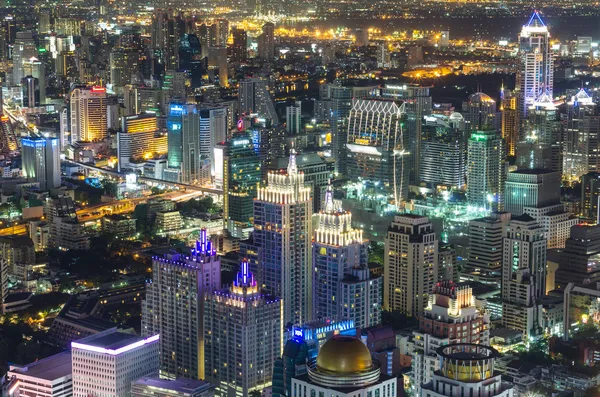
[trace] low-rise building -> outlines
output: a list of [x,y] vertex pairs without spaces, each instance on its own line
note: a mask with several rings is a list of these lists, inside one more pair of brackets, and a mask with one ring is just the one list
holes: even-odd
[[136,219],[129,216],[125,216],[116,214],[114,215],[104,216],[101,220],[101,228],[102,232],[114,235],[121,238],[126,238],[135,235],[136,231]]
[[68,397],[72,396],[72,373],[71,352],[63,352],[26,365],[10,365],[7,377],[10,384],[8,388],[8,397],[29,397],[33,396],[44,397]]
[[214,385],[204,381],[184,378],[178,378],[173,380],[163,379],[156,377],[144,377],[137,380],[132,384],[131,397],[214,397]]
[[161,211],[156,213],[156,217],[154,225],[155,232],[160,234],[165,233],[177,231],[183,226],[183,220],[181,215],[179,211]]

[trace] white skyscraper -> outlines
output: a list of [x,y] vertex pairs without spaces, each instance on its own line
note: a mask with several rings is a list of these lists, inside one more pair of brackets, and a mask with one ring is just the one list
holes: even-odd
[[527,115],[528,110],[541,95],[548,95],[551,99],[553,96],[553,74],[554,70],[553,59],[550,46],[550,35],[547,27],[542,20],[538,12],[535,10],[526,25],[524,25],[519,36],[519,46],[520,68],[517,75],[521,113],[521,120],[525,120]]
[[364,328],[379,324],[381,319],[381,299],[382,277],[371,277],[368,267],[368,252],[367,241],[362,239],[362,231],[351,227],[352,216],[350,212],[345,212],[335,208],[331,186],[326,194],[324,211],[314,215],[317,221],[317,227],[314,231],[313,238],[313,317],[334,320],[353,320],[357,327]]
[[100,141],[108,136],[107,125],[107,99],[106,88],[102,87],[95,87],[77,86],[72,89],[70,94],[71,142],[83,141],[87,142],[94,141]]
[[261,293],[257,283],[249,269],[248,261],[243,260],[236,279],[231,288],[214,292],[206,296],[204,303],[204,331],[206,379],[216,386],[216,395],[220,397],[229,397],[248,396],[251,391],[260,391],[271,384],[274,361],[283,353],[283,303],[279,298]]
[[432,224],[427,217],[410,214],[396,215],[389,229],[385,241],[384,274],[384,304],[387,311],[398,310],[410,316],[418,316],[422,315],[428,303],[429,296],[437,279],[438,247],[438,241]]
[[546,277],[546,257],[547,243],[544,228],[535,221],[531,216],[525,214],[518,217],[513,217],[505,230],[505,235],[503,243],[502,282],[501,286],[503,305],[502,324],[507,327],[521,331],[525,336],[536,335],[539,331],[540,323],[538,319],[538,299],[545,295]]
[[159,366],[159,334],[143,338],[136,335],[120,332],[115,327],[111,329],[89,336],[71,343],[73,397],[105,396],[110,395],[114,397],[127,397],[131,395],[131,388],[132,382],[142,377],[157,373]]
[[184,377],[196,379],[204,379],[203,307],[204,295],[221,287],[221,263],[207,238],[206,229],[202,229],[200,238],[190,255],[177,254],[164,257],[153,256],[153,281],[147,284],[146,297],[142,305],[142,335],[147,336],[161,334],[160,347],[161,376],[169,378]]
[[[200,125],[200,154],[201,158],[206,159],[210,162],[210,171],[211,175],[215,176],[215,165],[214,150],[217,146],[218,143],[225,142],[227,139],[227,108],[223,107],[216,107],[214,108],[200,108],[198,111],[200,117],[199,121]],[[206,180],[210,178],[210,174],[201,178]]]
[[290,323],[299,324],[311,320],[312,302],[312,252],[311,248],[312,232],[312,208],[311,187],[305,186],[304,175],[298,171],[295,150],[291,152],[287,173],[269,173],[267,186],[258,188],[257,198],[254,202],[254,244],[258,253],[255,265],[258,279],[262,281],[266,291],[272,295],[282,297],[284,306],[284,324]]

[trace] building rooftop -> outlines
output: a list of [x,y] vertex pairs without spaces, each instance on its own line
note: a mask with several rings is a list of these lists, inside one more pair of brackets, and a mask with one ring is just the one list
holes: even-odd
[[184,378],[178,378],[174,380],[161,379],[157,377],[144,377],[134,382],[134,385],[139,385],[166,390],[173,391],[177,393],[191,393],[199,389],[208,389],[213,387],[213,385],[207,382],[200,380],[196,380]]
[[117,350],[130,345],[145,340],[141,337],[136,335],[116,331],[111,333],[101,333],[87,337],[78,341],[78,343],[111,350]]
[[26,376],[33,377],[50,381],[67,376],[70,376],[72,372],[71,356],[71,352],[63,352],[23,366],[11,365],[10,368],[10,372],[14,374],[21,374]]
[[0,244],[8,244],[12,248],[33,247],[33,242],[28,235],[9,235],[0,237]]
[[518,174],[538,175],[543,174],[555,173],[557,172],[549,169],[537,168],[533,168],[531,169],[519,169],[511,172],[511,173]]
[[32,292],[17,292],[13,293],[10,293],[6,298],[4,301],[4,304],[13,303],[23,301],[28,299],[32,296]]

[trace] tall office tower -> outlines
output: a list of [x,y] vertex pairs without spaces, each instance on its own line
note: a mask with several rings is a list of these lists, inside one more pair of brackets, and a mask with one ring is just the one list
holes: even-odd
[[122,128],[117,134],[117,156],[119,172],[129,166],[132,162],[154,158],[157,155],[163,155],[168,153],[168,148],[167,135],[158,131],[157,120],[156,114],[144,113],[138,115],[122,117]]
[[400,86],[396,85],[386,85],[381,91],[381,95],[384,99],[403,100],[407,119],[405,120],[404,136],[408,143],[406,149],[408,158],[409,182],[420,182],[420,177],[419,173],[420,169],[422,128],[424,119],[424,116],[431,114],[433,106],[429,90],[432,87],[413,85],[404,85]]
[[363,87],[346,87],[339,85],[330,84],[324,86],[322,98],[325,97],[331,99],[331,114],[332,144],[331,152],[336,162],[336,173],[346,175],[346,168],[347,153],[346,146],[348,142],[348,117],[353,106],[353,99],[373,97],[377,94],[377,86]]
[[316,227],[313,234],[312,254],[313,258],[313,318],[337,320],[345,319],[354,321],[356,327],[365,328],[379,324],[381,319],[381,303],[382,277],[370,278],[368,266],[368,248],[367,241],[362,238],[362,231],[351,227],[352,214],[335,207],[331,185],[326,194],[324,210],[314,215]]
[[277,114],[269,91],[268,90],[266,81],[259,78],[249,78],[240,81],[239,86],[238,98],[239,102],[239,113],[241,114],[245,113],[248,114],[257,113],[261,116],[270,119],[275,126],[280,122]]
[[477,280],[489,284],[496,284],[499,288],[501,280],[504,228],[509,224],[512,214],[504,212],[505,213],[492,213],[487,217],[474,219],[469,222],[469,254],[467,263],[465,267],[466,272],[477,275]]
[[204,362],[204,345],[203,304],[205,295],[221,287],[221,262],[207,237],[206,230],[202,228],[200,237],[190,255],[178,254],[169,254],[164,257],[155,256],[152,258],[153,278],[146,286],[146,297],[142,304],[142,335],[147,337],[156,334],[160,334],[160,377],[172,378],[183,377],[195,379],[205,379]]
[[191,104],[171,104],[169,114],[167,121],[168,141],[168,167],[179,170],[181,182],[191,184],[197,184],[207,182],[201,179],[202,174],[202,168],[200,152],[200,117],[195,105]]
[[283,352],[283,303],[280,298],[261,293],[257,283],[249,269],[247,260],[242,260],[240,270],[230,288],[214,292],[205,297],[204,302],[206,380],[216,385],[216,396],[223,397],[247,396],[253,391],[259,391],[270,385],[274,362]]
[[134,335],[118,331],[114,328],[84,338],[71,343],[73,397],[86,397],[92,395],[100,395],[109,393],[116,397],[125,397],[130,396],[132,382],[142,377],[154,374],[159,368],[159,335],[155,334],[144,338]]
[[312,279],[312,253],[311,249],[312,231],[312,206],[311,189],[305,186],[303,174],[298,172],[295,150],[291,150],[287,174],[277,173],[269,173],[267,186],[258,188],[257,198],[254,202],[254,243],[258,248],[258,263],[253,264],[268,293],[283,298],[283,314],[284,324],[298,324],[312,319],[311,311]]
[[421,141],[421,150],[420,175],[421,181],[436,187],[441,185],[451,188],[463,189],[466,183],[466,132],[452,126],[452,120],[462,120],[460,113],[453,113],[447,121],[436,119],[433,124],[424,126]]
[[23,71],[24,76],[31,76],[38,79],[39,85],[39,100],[40,104],[46,104],[46,71],[45,64],[41,62],[35,58],[32,58],[24,62]]
[[263,60],[273,62],[275,55],[274,27],[274,23],[268,22],[262,27],[262,33],[259,37],[258,42],[258,53],[259,57]]
[[600,171],[600,154],[598,150],[600,135],[600,110],[588,93],[582,89],[566,104],[566,113],[561,114],[561,120],[563,124],[565,150],[564,155],[563,178],[571,182],[575,182],[583,175],[589,172]]
[[417,395],[422,385],[431,381],[435,372],[440,370],[439,359],[436,350],[439,346],[462,343],[489,345],[489,332],[490,320],[488,314],[481,314],[477,308],[471,286],[467,283],[455,283],[451,281],[443,281],[436,283],[429,298],[428,305],[423,314],[419,319],[419,330],[413,332],[412,341],[415,350],[411,352],[412,360],[412,383],[417,389]]
[[525,337],[534,336],[539,334],[541,327],[538,317],[539,299],[545,295],[546,277],[546,257],[547,243],[543,227],[530,216],[525,214],[520,216],[512,218],[509,224],[505,229],[505,236],[503,242],[502,282],[501,288],[503,305],[502,310],[502,323],[505,327],[521,331]]
[[61,183],[60,154],[60,149],[59,140],[55,138],[30,137],[21,139],[23,176],[34,180],[40,184],[40,190],[45,191],[60,187]]
[[229,21],[225,19],[218,19],[215,24],[216,29],[215,42],[215,46],[219,47],[223,47],[227,46],[229,35]]
[[390,53],[387,42],[383,42],[378,44],[377,49],[377,67],[380,68],[387,68],[391,67],[391,60]]
[[418,46],[412,46],[408,47],[407,53],[407,64],[406,64],[408,68],[412,68],[423,64],[424,61],[423,48],[424,47],[416,45]]
[[234,63],[247,63],[247,34],[245,30],[240,28],[235,28],[232,30],[233,40],[232,54],[231,61]]
[[420,397],[486,396],[486,397],[511,397],[516,395],[512,384],[502,381],[502,377],[499,373],[494,371],[494,362],[500,355],[495,349],[482,345],[474,345],[461,343],[447,346],[440,346],[436,351],[440,361],[438,366],[440,370],[434,373],[430,382],[422,386]]
[[215,186],[223,188],[223,216],[225,227],[233,237],[241,238],[246,237],[252,229],[253,203],[257,195],[258,186],[261,181],[261,172],[262,162],[251,141],[249,135],[240,133],[228,141],[217,144],[214,154],[215,162]]
[[135,79],[141,70],[141,56],[140,51],[133,49],[113,48],[109,55],[110,69],[110,81],[115,92],[122,90],[123,86],[132,83],[132,77]]
[[492,210],[502,210],[504,206],[504,193],[505,173],[504,150],[504,142],[500,135],[494,131],[474,131],[468,141],[467,164],[467,198],[470,204],[481,207],[488,208]]
[[589,220],[593,223],[600,223],[600,172],[591,172],[581,176],[581,195],[580,204],[581,214],[584,218]]
[[561,176],[559,172],[545,169],[522,169],[508,173],[505,185],[505,210],[515,215],[522,215],[525,211],[525,207],[534,207],[539,208],[554,204],[560,203],[560,188]]
[[467,131],[489,129],[500,130],[499,122],[501,121],[498,116],[496,109],[496,101],[486,94],[481,92],[478,92],[469,96],[468,101],[463,101],[462,106],[462,114],[467,124]]
[[214,154],[214,150],[217,144],[227,140],[227,109],[224,107],[212,107],[214,108],[203,107],[198,110],[200,127],[199,133],[200,135],[200,153],[201,159],[209,161],[210,167],[208,175],[202,175],[201,179],[207,181],[211,181],[211,176],[215,177],[215,171],[216,167]]
[[70,102],[71,138],[71,144],[80,141],[89,142],[102,140],[108,136],[107,125],[107,100],[106,88],[100,87],[74,86],[69,95]]
[[12,56],[13,62],[12,85],[16,86],[21,84],[21,81],[24,76],[24,62],[29,61],[30,59],[38,56],[37,48],[34,37],[33,32],[29,31],[21,31],[16,33],[16,38],[14,43]]
[[519,140],[519,124],[520,126],[519,118],[518,99],[516,95],[506,95],[502,94],[501,110],[501,126],[502,136],[506,143],[507,149],[507,155],[512,156],[516,156],[516,147]]
[[301,105],[301,101],[296,101],[294,105],[288,106],[286,108],[286,131],[290,134],[294,134],[299,135],[302,131]]
[[419,316],[423,314],[428,302],[428,297],[437,281],[438,241],[432,224],[427,217],[408,214],[396,215],[388,231],[385,241],[384,274],[384,306],[386,310],[391,311],[398,310],[410,316]]
[[553,56],[550,46],[550,35],[547,27],[542,20],[538,12],[534,11],[527,24],[523,26],[519,36],[519,52],[520,64],[517,76],[517,87],[519,91],[520,120],[526,120],[529,109],[541,95],[547,95],[552,98],[553,96],[553,75],[554,71]]
[[600,270],[596,259],[600,253],[600,225],[578,225],[572,227],[570,236],[566,242],[565,249],[560,253],[559,266],[555,274],[555,285],[557,289],[564,290],[570,282],[579,285],[587,284],[594,285],[600,281]]
[[404,104],[398,105],[396,101],[354,99],[348,120],[347,169],[347,175],[350,180],[365,180],[373,183],[380,182],[383,189],[394,197],[394,203],[399,209],[402,202],[407,198],[408,190],[408,165],[405,156],[406,147],[401,119],[405,112]]
[[208,50],[208,67],[209,71],[216,69],[218,70],[218,76],[219,86],[224,87],[228,87],[228,78],[227,55],[227,47],[210,47]]
[[32,109],[40,106],[40,91],[39,80],[29,75],[25,77],[21,80],[22,102],[22,107]]

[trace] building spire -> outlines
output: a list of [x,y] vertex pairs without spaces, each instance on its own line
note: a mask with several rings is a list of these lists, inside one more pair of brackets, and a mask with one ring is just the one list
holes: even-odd
[[288,172],[288,175],[294,175],[298,174],[297,162],[296,161],[296,152],[294,148],[292,147],[290,151],[290,155],[289,160],[287,172]]
[[250,270],[248,261],[244,257],[240,264],[240,269],[237,274],[236,278],[233,283],[232,291],[237,294],[256,293],[258,292],[258,288],[257,283],[253,275]]
[[334,206],[333,191],[331,183],[331,179],[329,179],[329,181],[327,189],[325,196],[325,213],[329,214],[333,214],[334,212]]

